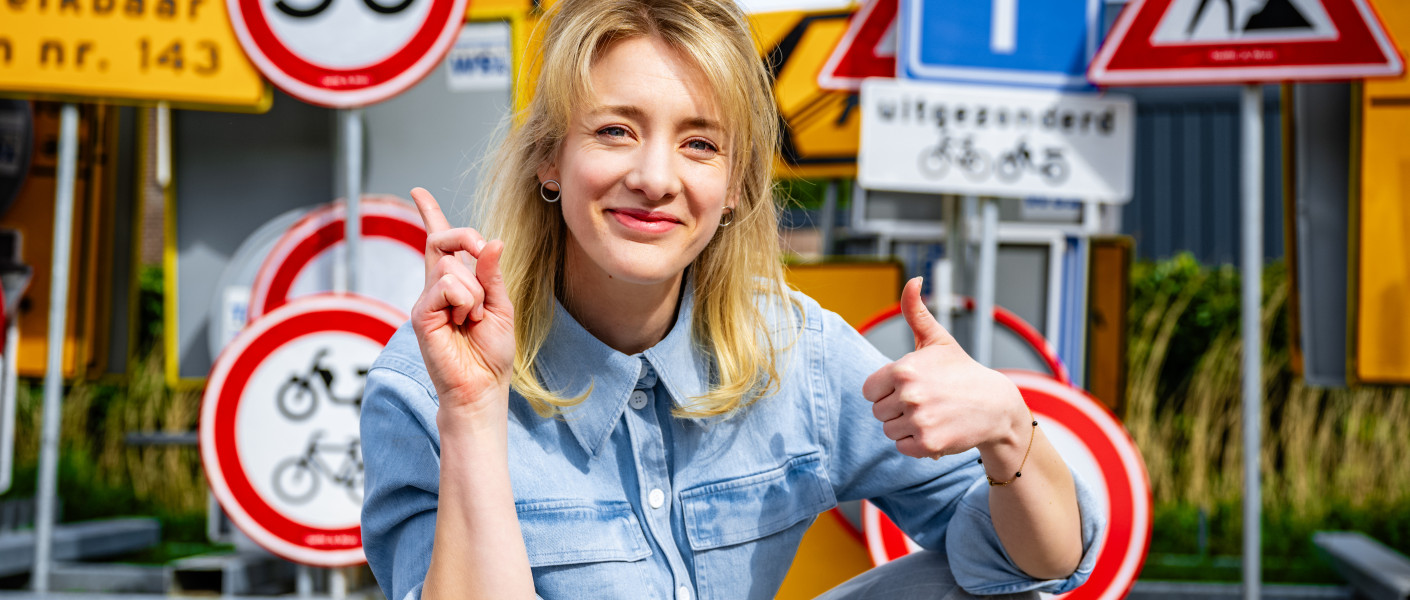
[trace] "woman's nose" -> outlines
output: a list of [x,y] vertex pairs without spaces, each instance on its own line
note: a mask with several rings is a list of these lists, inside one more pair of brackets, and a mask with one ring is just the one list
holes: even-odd
[[668,201],[681,192],[682,185],[676,169],[674,147],[669,143],[653,141],[641,146],[637,153],[636,161],[626,180],[626,184],[633,190],[643,194],[650,202],[663,202]]

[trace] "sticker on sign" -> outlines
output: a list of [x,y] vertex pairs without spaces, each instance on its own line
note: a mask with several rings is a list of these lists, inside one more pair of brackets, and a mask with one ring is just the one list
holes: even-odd
[[1005,197],[1062,197],[1104,202],[1126,202],[1131,196],[1134,140],[1133,101],[1121,96],[1053,92],[873,79],[864,82],[861,93],[862,125],[858,180],[867,189],[928,193],[970,194]]

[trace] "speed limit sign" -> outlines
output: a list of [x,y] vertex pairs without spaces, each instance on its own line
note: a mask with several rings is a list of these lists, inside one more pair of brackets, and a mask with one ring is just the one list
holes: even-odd
[[294,562],[323,567],[348,566],[365,562],[359,525],[363,494],[363,466],[359,429],[363,381],[370,366],[406,316],[395,309],[366,297],[327,294],[296,299],[254,322],[223,350],[210,375],[203,399],[200,423],[200,449],[211,491],[237,527],[265,549]]
[[336,108],[352,108],[377,103],[411,87],[437,65],[453,43],[463,21],[469,0],[226,0],[232,24],[243,49],[262,74],[284,91],[306,102]]

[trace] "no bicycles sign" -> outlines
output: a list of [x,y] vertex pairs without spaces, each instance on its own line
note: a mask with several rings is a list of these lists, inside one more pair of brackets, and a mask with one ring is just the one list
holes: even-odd
[[1128,202],[1132,191],[1134,113],[1132,100],[1118,96],[879,79],[864,81],[861,90],[862,121],[858,179],[866,189],[1011,197],[1071,198],[1103,202]]
[[363,297],[323,294],[289,303],[259,319],[225,348],[212,370],[202,403],[200,435],[201,456],[212,491],[235,525],[264,548],[291,561],[322,567],[348,566],[365,562],[359,526],[363,486],[359,421],[365,373],[405,317],[395,309]]

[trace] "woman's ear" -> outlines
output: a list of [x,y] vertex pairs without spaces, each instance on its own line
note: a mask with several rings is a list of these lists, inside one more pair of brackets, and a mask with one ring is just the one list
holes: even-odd
[[550,180],[558,181],[558,170],[555,164],[546,162],[540,165],[536,173],[541,184]]

